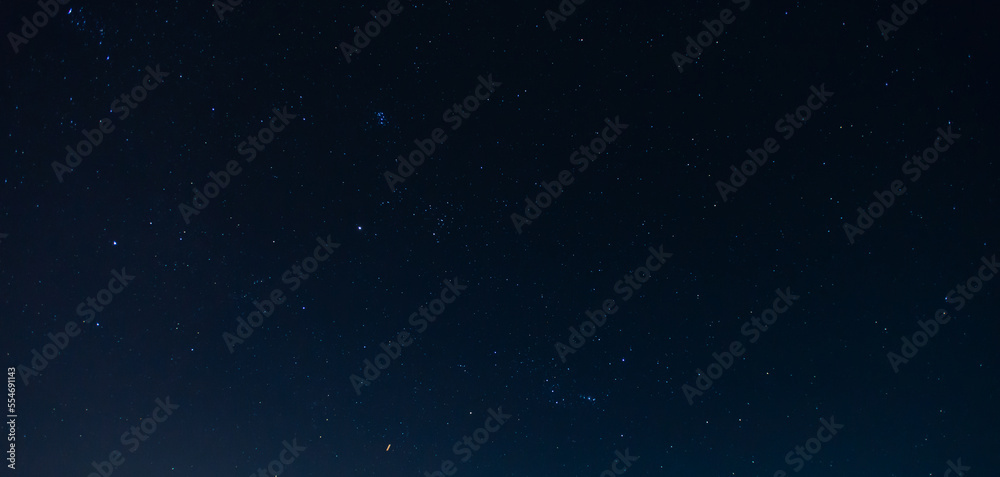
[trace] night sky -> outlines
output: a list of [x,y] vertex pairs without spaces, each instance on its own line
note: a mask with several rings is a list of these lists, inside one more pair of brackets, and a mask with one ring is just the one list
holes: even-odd
[[594,0],[526,2],[104,2],[24,0],[0,6],[4,34],[0,190],[0,315],[8,391],[6,476],[544,477],[687,476],[995,476],[1000,468],[998,403],[1000,252],[996,7],[989,2],[796,2],[784,1],[650,2]]

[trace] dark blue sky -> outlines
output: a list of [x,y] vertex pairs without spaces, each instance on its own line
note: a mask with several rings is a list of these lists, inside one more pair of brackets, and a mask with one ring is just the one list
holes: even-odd
[[694,4],[555,2],[238,3],[75,4],[6,5],[3,29],[22,36],[23,17],[45,23],[5,46],[0,121],[6,131],[0,180],[0,316],[6,367],[13,369],[16,475],[212,476],[237,475],[327,476],[598,476],[727,475],[988,475],[996,473],[997,379],[997,215],[995,8],[983,1],[958,4],[929,0],[903,22],[891,3],[725,1]]

